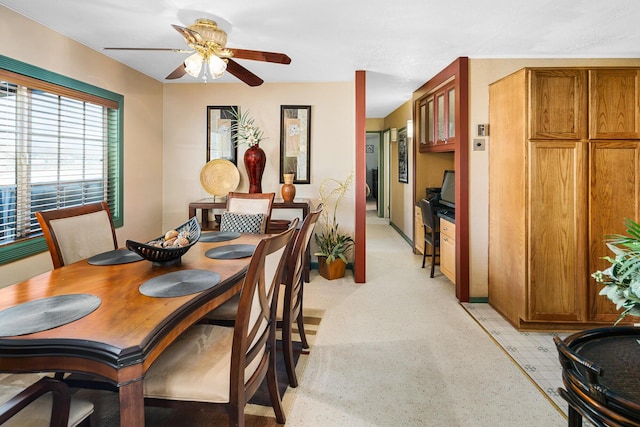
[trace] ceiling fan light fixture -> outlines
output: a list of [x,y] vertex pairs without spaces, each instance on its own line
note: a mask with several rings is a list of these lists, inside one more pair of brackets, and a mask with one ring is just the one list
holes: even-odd
[[214,55],[211,55],[208,61],[209,71],[211,75],[214,79],[221,77],[225,72],[227,67],[227,63],[222,59]]
[[206,43],[216,44],[221,48],[225,48],[227,41],[227,34],[225,31],[218,27],[216,22],[209,19],[203,19],[197,19],[195,23],[188,26],[188,28],[198,33],[203,38]]
[[185,68],[186,73],[196,78],[200,75],[203,63],[203,57],[198,53],[196,53],[186,58],[184,62]]

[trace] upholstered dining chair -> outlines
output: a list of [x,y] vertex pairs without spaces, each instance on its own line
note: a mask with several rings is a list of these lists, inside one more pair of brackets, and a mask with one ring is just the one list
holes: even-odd
[[[25,377],[22,375],[16,374],[3,379],[0,383],[0,424],[4,427],[39,427],[48,425],[52,427],[62,427],[89,426],[89,418],[94,410],[94,405],[88,401],[72,398],[68,386],[62,382],[45,377],[26,386],[21,386],[11,383],[11,379]],[[13,383],[19,383],[19,379]]]
[[[425,199],[421,199],[420,204],[424,233],[424,244],[422,266],[424,269],[427,256],[431,256],[431,268],[430,277],[433,278],[435,271],[435,265],[440,265],[436,261],[436,256],[439,257],[440,245],[440,238],[439,221],[437,221],[435,210],[431,201]],[[427,246],[430,246],[430,254],[427,255]]]
[[146,405],[207,409],[212,408],[229,414],[229,426],[244,426],[244,407],[266,377],[271,401],[278,423],[285,423],[285,417],[277,384],[275,352],[275,314],[285,258],[292,241],[292,237],[298,222],[297,218],[286,232],[261,239],[257,246],[249,265],[240,294],[237,316],[233,328],[207,324],[196,324],[176,339],[159,357],[149,369],[143,383]]
[[227,202],[226,211],[221,214],[220,231],[230,231],[247,232],[257,234],[263,234],[269,229],[269,225],[275,193],[250,193],[230,192],[227,197]]
[[281,285],[277,314],[277,323],[282,331],[282,342],[284,359],[290,386],[296,388],[298,384],[293,354],[293,325],[296,324],[303,348],[309,348],[304,327],[303,310],[303,290],[304,286],[303,274],[307,247],[313,234],[314,229],[323,209],[322,203],[317,208],[306,216],[300,229],[297,234],[286,263],[286,276],[284,281]]
[[[293,354],[293,327],[295,322],[297,326],[303,348],[309,348],[304,328],[303,313],[303,274],[306,251],[316,223],[323,209],[323,205],[321,203],[316,209],[307,215],[295,236],[294,243],[290,246],[291,250],[286,257],[284,279],[281,285],[276,315],[277,326],[282,332],[283,355],[290,386],[297,387],[298,383],[295,371],[295,364]],[[235,297],[207,315],[201,322],[222,325],[233,325],[237,314],[239,298]]]
[[107,203],[103,201],[96,203],[45,211],[36,212],[35,214],[42,229],[55,268],[59,268],[65,265],[111,250],[117,249],[117,240],[112,218]]

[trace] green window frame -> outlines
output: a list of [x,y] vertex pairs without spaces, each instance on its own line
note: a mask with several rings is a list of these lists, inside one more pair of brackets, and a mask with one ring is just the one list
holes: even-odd
[[[4,85],[6,95],[16,88],[15,104],[19,104],[18,91],[26,101],[22,102],[14,117],[10,108],[3,118],[0,111],[0,164],[13,167],[16,172],[13,216],[2,215],[2,204],[0,200],[0,265],[28,257],[48,250],[46,243],[33,212],[40,209],[34,204],[32,194],[18,196],[20,189],[33,189],[36,185],[35,173],[18,172],[25,170],[18,164],[20,158],[28,158],[30,167],[37,162],[29,147],[46,140],[47,147],[59,151],[53,156],[58,164],[48,169],[56,170],[57,175],[47,182],[57,190],[45,194],[54,196],[42,204],[48,209],[94,202],[96,197],[108,201],[115,227],[123,226],[123,140],[124,96],[5,56],[0,55],[0,84]],[[31,127],[24,131],[25,124],[29,125],[43,119],[37,116],[38,101],[46,104],[47,121],[54,115],[57,119],[40,126],[39,130],[46,129],[46,135],[37,139]],[[75,180],[75,188],[81,187],[80,195],[60,195],[58,188],[68,189],[70,179],[64,176],[70,167],[71,173],[82,172],[82,177]],[[71,149],[83,166],[68,166],[72,162],[63,153]],[[100,172],[91,174],[86,170],[98,168]],[[102,133],[96,137],[94,129],[101,129]],[[17,152],[27,146],[28,153]],[[11,232],[2,232],[13,227]],[[0,96],[4,88],[0,85]]]

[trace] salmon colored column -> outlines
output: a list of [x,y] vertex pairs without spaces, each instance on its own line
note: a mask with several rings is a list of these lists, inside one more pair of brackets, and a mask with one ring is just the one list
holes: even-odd
[[355,97],[356,101],[355,110],[355,159],[356,163],[355,180],[355,195],[356,199],[355,226],[355,244],[354,277],[356,283],[366,283],[366,166],[366,71],[362,70],[357,70],[355,77]]

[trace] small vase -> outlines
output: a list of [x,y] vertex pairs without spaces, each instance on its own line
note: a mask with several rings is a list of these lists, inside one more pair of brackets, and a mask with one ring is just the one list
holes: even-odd
[[294,200],[296,192],[296,188],[293,183],[295,175],[293,174],[283,174],[284,183],[281,188],[282,199],[286,202],[290,202]]
[[255,144],[247,149],[244,155],[244,162],[248,175],[250,187],[248,193],[262,193],[261,182],[266,163],[266,153],[260,148],[258,144]]

